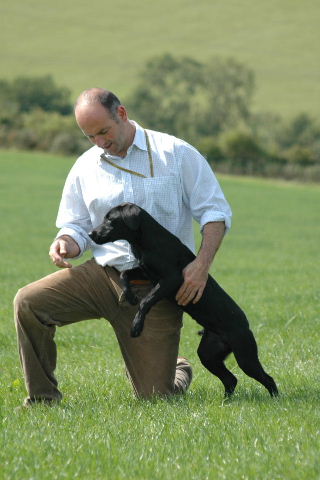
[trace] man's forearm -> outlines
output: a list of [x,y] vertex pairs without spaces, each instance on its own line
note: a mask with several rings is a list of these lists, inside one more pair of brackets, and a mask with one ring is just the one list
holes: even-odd
[[218,250],[223,238],[225,231],[225,226],[224,222],[209,222],[204,226],[202,234],[202,242],[197,257],[191,263],[187,265],[183,271],[184,281],[178,292],[177,291],[176,299],[179,305],[187,305],[191,300],[195,304],[201,297],[208,278],[208,274],[210,267],[215,255]]
[[215,256],[222,242],[224,236],[225,230],[225,224],[222,220],[221,222],[210,222],[205,225],[202,232],[202,242],[199,251],[197,255],[197,260],[202,266],[208,272]]

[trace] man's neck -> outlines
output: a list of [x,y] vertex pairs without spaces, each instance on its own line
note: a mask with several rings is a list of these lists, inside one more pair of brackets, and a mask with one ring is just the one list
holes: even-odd
[[128,138],[127,144],[124,149],[123,152],[120,152],[119,156],[123,158],[127,155],[127,152],[129,148],[133,143],[135,137],[136,131],[136,127],[134,123],[129,120],[128,121],[128,129],[127,140]]

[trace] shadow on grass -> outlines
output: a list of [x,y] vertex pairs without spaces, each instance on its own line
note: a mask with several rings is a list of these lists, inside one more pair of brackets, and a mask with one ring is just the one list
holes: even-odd
[[131,406],[132,409],[144,407],[148,409],[157,406],[165,404],[170,407],[175,408],[180,408],[191,411],[213,407],[226,407],[234,405],[255,404],[265,404],[267,405],[273,402],[277,402],[280,397],[276,398],[271,398],[267,391],[252,391],[240,389],[233,396],[228,398],[224,398],[223,389],[212,390],[205,387],[201,387],[190,391],[186,394],[167,397],[156,396],[149,399],[133,399]]
[[[278,397],[271,397],[265,389],[253,386],[247,387],[239,386],[233,396],[225,399],[222,388],[210,388],[200,385],[184,394],[179,394],[171,396],[155,396],[148,399],[136,398],[130,388],[114,389],[108,393],[101,391],[87,389],[84,395],[69,396],[64,398],[61,403],[51,407],[39,405],[31,410],[43,413],[57,409],[63,415],[72,416],[80,413],[90,415],[118,414],[119,410],[130,412],[134,415],[138,413],[159,411],[168,412],[172,410],[183,410],[188,413],[210,410],[212,408],[237,407],[256,407],[266,409],[279,407],[283,408],[318,407],[320,386],[304,384],[300,386],[287,385],[282,388]],[[5,410],[3,404],[1,410]]]
[[309,385],[305,384],[298,386],[293,386],[284,388],[279,398],[280,400],[284,401],[300,403],[316,403],[318,408],[320,393],[320,386],[316,385],[310,383]]

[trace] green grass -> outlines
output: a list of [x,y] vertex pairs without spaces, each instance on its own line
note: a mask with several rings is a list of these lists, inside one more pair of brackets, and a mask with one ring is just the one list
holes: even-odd
[[146,0],[107,2],[103,0],[82,1],[58,0],[54,2],[31,0],[1,1],[0,14],[3,20],[0,34],[2,77],[11,78],[17,75],[40,75],[52,73],[58,83],[70,87],[75,98],[83,89],[93,86],[104,86],[124,97],[130,92],[145,61],[155,55],[168,52],[174,55],[187,55],[204,62],[215,54],[234,57],[256,71],[257,87],[255,99],[255,109],[275,111],[285,116],[305,111],[317,116],[320,96],[319,76],[320,72],[319,52],[320,34],[319,23],[320,5],[317,0],[243,0],[239,2],[232,0],[201,0],[195,3],[188,0],[163,1]]
[[231,356],[227,363],[240,379],[237,392],[232,400],[224,403],[221,383],[202,368],[196,354],[198,326],[186,317],[182,336],[181,353],[189,357],[194,367],[194,381],[187,395],[168,400],[158,399],[147,401],[136,400],[125,377],[122,360],[111,328],[103,319],[85,322],[56,331],[59,356],[57,374],[65,396],[61,405],[54,408],[15,409],[21,402],[25,393],[18,357],[12,315],[12,298],[19,287],[54,270],[47,256],[48,247],[55,233],[54,222],[64,178],[73,160],[40,153],[22,153],[2,151],[0,155],[1,253],[0,283],[0,390],[1,422],[0,479],[35,480],[73,479],[202,480],[242,479],[257,480],[314,480],[320,478],[319,351],[319,207],[319,187],[251,179],[221,177],[221,182],[234,211],[234,224],[219,253],[212,270],[216,278],[247,312],[260,349],[260,359],[279,384],[281,395],[276,401],[270,398],[264,388],[241,372]]

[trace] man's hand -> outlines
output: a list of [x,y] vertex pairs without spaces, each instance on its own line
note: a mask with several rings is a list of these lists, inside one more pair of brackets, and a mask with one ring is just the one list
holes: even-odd
[[184,281],[182,285],[177,293],[176,298],[178,305],[184,306],[188,304],[189,302],[196,303],[199,301],[203,293],[208,277],[208,270],[200,265],[199,259],[195,259],[195,260],[186,266],[183,271]]
[[73,258],[78,256],[80,252],[79,246],[75,240],[71,237],[67,235],[63,235],[57,238],[52,244],[49,251],[49,256],[51,257],[52,261],[57,267],[62,268],[71,268],[73,265],[66,261],[65,258]]

